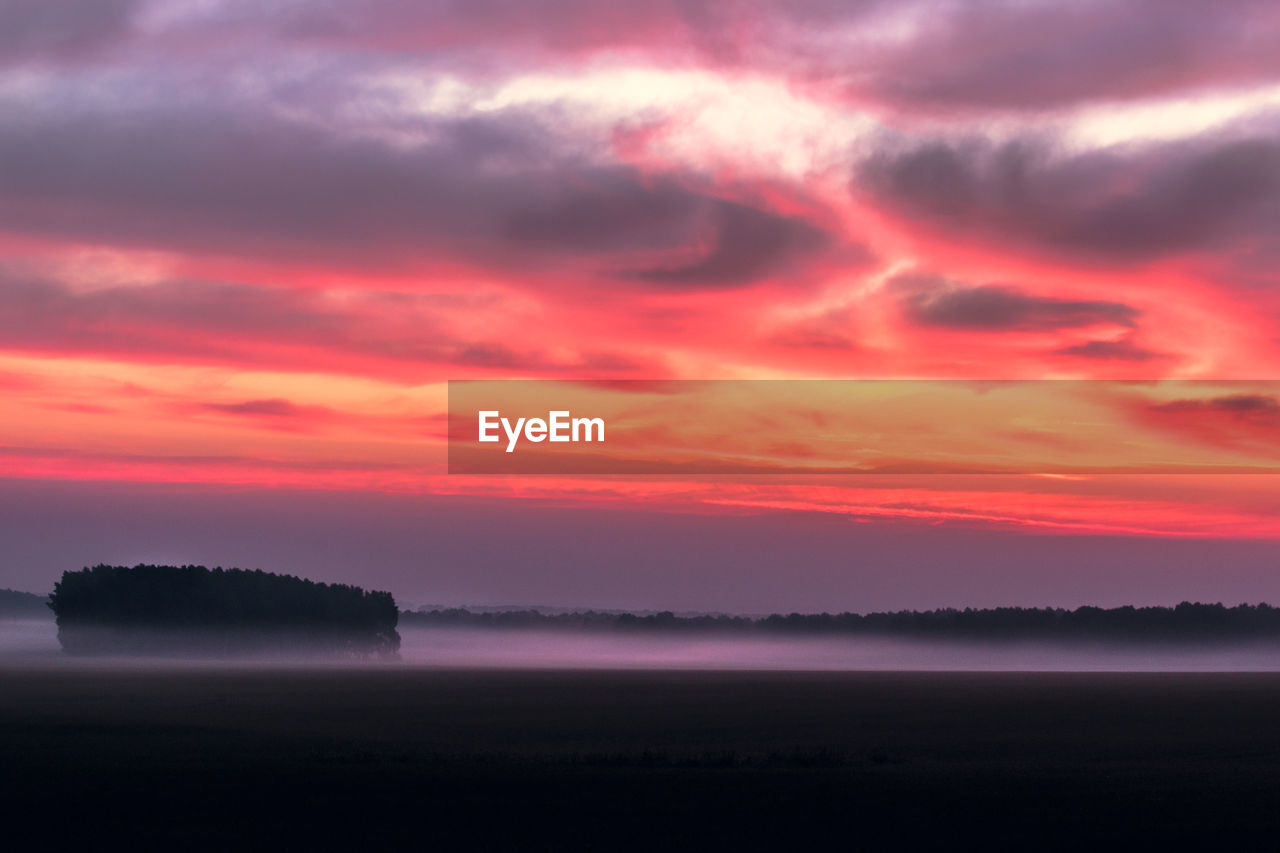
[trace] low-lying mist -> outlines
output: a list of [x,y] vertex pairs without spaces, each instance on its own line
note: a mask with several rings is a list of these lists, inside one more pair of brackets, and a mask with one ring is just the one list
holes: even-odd
[[179,660],[192,665],[210,661],[240,665],[305,665],[544,669],[633,669],[998,671],[1280,671],[1280,643],[1183,644],[919,640],[865,636],[790,636],[679,631],[592,631],[545,629],[403,628],[399,660],[389,663],[374,657],[333,654],[330,650],[295,646],[271,653],[227,654],[212,646],[200,655],[187,651],[180,657],[70,656],[60,651],[55,624],[48,620],[0,620],[0,663],[38,665],[151,665]]
[[569,631],[541,630],[417,629],[402,629],[401,657],[405,662],[423,665],[491,668],[600,668],[828,670],[1153,671],[1280,671],[1280,644],[1179,645],[1102,643],[1030,643],[1011,641],[913,640],[864,636],[734,636],[721,633]]

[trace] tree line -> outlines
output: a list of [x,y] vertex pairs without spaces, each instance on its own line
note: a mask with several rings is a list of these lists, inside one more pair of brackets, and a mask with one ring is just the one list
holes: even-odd
[[5,588],[0,590],[0,618],[21,618],[32,619],[49,618],[48,597]]
[[423,610],[401,614],[402,625],[427,627],[556,628],[593,629],[752,631],[786,633],[883,635],[916,638],[956,638],[984,640],[1126,640],[1187,641],[1280,639],[1280,609],[1266,604],[1234,606],[1185,602],[1173,607],[1080,607],[1075,609],[1008,607],[859,613],[774,614],[762,617],[719,615],[676,616],[672,611],[642,615],[591,611],[547,614],[534,610],[474,612],[461,608]]

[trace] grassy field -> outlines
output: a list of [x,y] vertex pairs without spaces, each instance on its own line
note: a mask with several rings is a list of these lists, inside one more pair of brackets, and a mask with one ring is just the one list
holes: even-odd
[[94,844],[113,837],[130,844],[235,849],[387,846],[414,849],[618,849],[880,847],[936,843],[947,848],[1067,849],[1088,845],[1204,844],[1227,849],[1275,849],[1280,820],[1280,675],[1214,674],[598,672],[431,670],[411,667],[233,669],[216,667],[123,669],[61,665],[0,671],[0,788],[9,839],[28,833],[62,844]]

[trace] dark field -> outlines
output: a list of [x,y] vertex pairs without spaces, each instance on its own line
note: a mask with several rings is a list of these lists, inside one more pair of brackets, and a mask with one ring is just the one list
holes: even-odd
[[121,841],[129,845],[245,849],[533,849],[704,848],[909,847],[1052,849],[1170,844],[1232,849],[1276,849],[1280,828],[1280,674],[853,673],[460,671],[413,668],[112,669],[61,665],[0,670],[0,782],[7,839],[44,839],[30,849]]

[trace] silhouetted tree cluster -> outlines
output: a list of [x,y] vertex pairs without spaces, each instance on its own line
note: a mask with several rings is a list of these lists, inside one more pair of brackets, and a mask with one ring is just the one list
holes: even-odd
[[76,572],[65,572],[48,601],[56,616],[62,648],[71,653],[171,651],[197,645],[216,651],[257,651],[290,646],[358,654],[395,654],[401,641],[396,629],[399,611],[391,594],[342,584],[327,584],[254,570],[146,565],[129,567],[99,565]]
[[1061,640],[1194,641],[1280,639],[1280,609],[1266,604],[1233,606],[1184,602],[1174,607],[1121,607],[1105,609],[1087,606],[1075,609],[1003,607],[990,609],[949,609],[867,613],[774,614],[763,618],[717,615],[677,616],[670,612],[642,615],[592,612],[543,614],[535,610],[475,613],[464,609],[440,609],[401,614],[404,624],[427,626],[606,628],[646,630],[714,630],[759,631],[822,634],[855,634],[925,638],[956,638],[984,640]]

